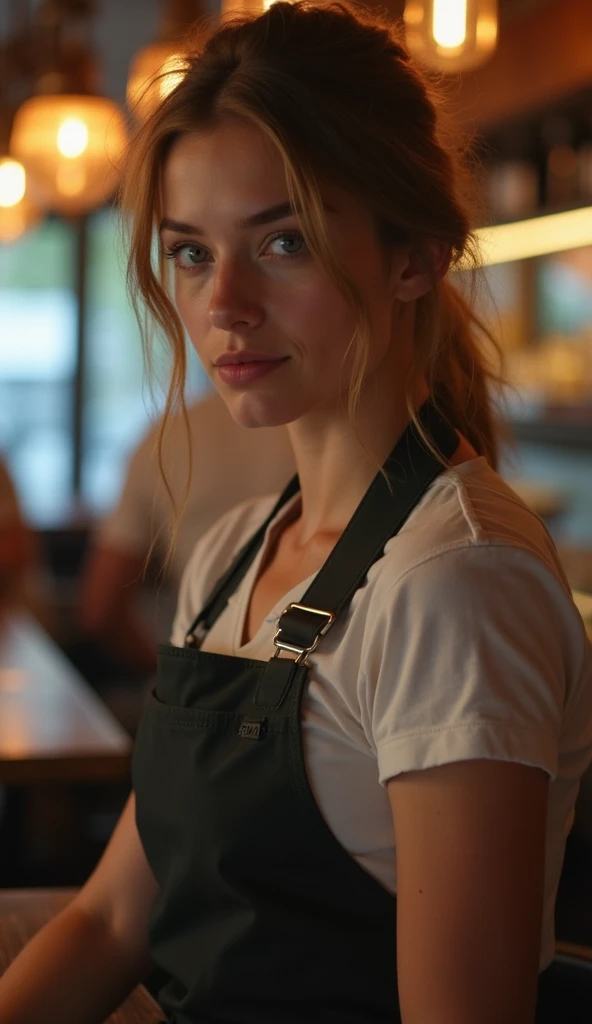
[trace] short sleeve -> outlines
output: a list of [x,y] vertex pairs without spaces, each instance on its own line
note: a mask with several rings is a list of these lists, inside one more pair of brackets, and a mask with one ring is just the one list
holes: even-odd
[[501,759],[539,766],[553,778],[557,775],[559,735],[568,680],[581,669],[584,643],[582,625],[569,594],[548,566],[527,551],[504,545],[486,545],[442,552],[409,570],[382,602],[367,643],[362,694],[371,728],[382,783],[400,773],[472,758]]
[[101,523],[98,530],[98,542],[100,546],[143,556],[147,553],[159,526],[155,521],[155,497],[159,484],[159,473],[158,462],[153,450],[154,446],[154,431],[150,430],[133,453],[128,464],[126,475],[119,500],[114,508]]

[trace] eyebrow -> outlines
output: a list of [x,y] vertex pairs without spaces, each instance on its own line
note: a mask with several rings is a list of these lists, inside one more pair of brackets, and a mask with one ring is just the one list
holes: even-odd
[[[287,217],[296,215],[298,211],[293,207],[291,203],[286,201],[263,210],[239,221],[238,226],[243,229],[262,226]],[[183,234],[196,235],[202,235],[206,233],[197,226],[165,217],[161,222],[159,231],[170,230]]]

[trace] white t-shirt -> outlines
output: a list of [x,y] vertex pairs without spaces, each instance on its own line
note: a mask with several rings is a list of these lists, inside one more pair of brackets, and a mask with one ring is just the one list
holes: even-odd
[[[399,773],[471,758],[492,758],[540,766],[550,777],[541,969],[552,960],[554,949],[554,903],[579,781],[592,755],[592,650],[545,526],[488,465],[481,457],[444,472],[430,487],[397,536],[391,539],[355,594],[346,617],[332,628],[309,659],[309,681],[301,714],[307,775],[321,813],[347,852],[391,891],[396,892],[396,859],[392,818],[385,782]],[[173,645],[182,646],[186,632],[233,555],[273,508],[273,498],[247,502],[227,514],[197,545],[184,576],[172,638]],[[269,527],[266,542],[228,605],[203,642],[201,649],[263,661],[272,656],[275,621],[289,602],[300,600],[313,577],[304,580],[278,601],[251,642],[241,646],[244,619],[252,586],[274,533],[298,495]]]
[[[191,480],[187,506],[179,523],[170,569],[172,578],[178,584],[196,542],[229,508],[246,499],[281,490],[294,472],[294,461],[286,430],[282,428],[245,429],[234,422],[220,396],[214,393],[187,408],[191,438]],[[160,473],[157,451],[157,423],[146,434],[131,457],[122,494],[116,507],[99,526],[98,545],[144,557],[156,537],[167,548],[174,514]],[[181,414],[172,417],[164,442],[163,461],[177,509],[183,505],[189,456],[184,422]]]

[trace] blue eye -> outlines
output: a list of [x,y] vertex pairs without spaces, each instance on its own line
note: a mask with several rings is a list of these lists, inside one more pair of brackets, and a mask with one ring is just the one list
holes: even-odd
[[208,255],[208,251],[202,247],[194,244],[184,243],[180,243],[165,252],[166,258],[173,260],[177,267],[189,269],[193,267],[198,266],[206,262]]
[[283,232],[274,237],[269,244],[269,249],[273,245],[278,245],[280,249],[273,254],[275,255],[284,256],[298,256],[308,251],[305,240],[302,234],[298,232]]

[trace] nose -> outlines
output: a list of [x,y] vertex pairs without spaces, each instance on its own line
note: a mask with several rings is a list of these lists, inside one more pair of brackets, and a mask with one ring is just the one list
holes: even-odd
[[255,274],[250,274],[246,268],[232,264],[223,264],[219,262],[216,267],[208,309],[208,316],[213,327],[228,332],[235,332],[236,330],[254,328],[260,325],[264,317],[263,307],[258,297],[258,287]]

